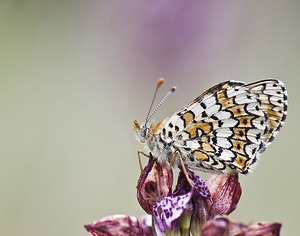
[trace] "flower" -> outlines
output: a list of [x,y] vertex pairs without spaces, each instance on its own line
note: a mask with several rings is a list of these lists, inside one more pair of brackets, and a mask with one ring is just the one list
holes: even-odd
[[[156,234],[152,235],[200,235],[204,236],[217,235],[242,235],[279,235],[281,223],[270,223],[260,222],[249,225],[231,221],[227,216],[235,210],[241,196],[242,190],[238,179],[238,174],[217,174],[210,176],[205,182],[185,165],[179,174],[177,184],[173,193],[171,190],[171,185],[167,184],[173,182],[169,179],[171,175],[156,175],[156,180],[160,183],[164,183],[165,186],[161,186],[162,189],[169,189],[162,194],[156,195],[159,191],[155,190],[153,193],[147,192],[147,194],[152,196],[151,200],[158,199],[155,203],[146,199],[139,199],[139,202],[144,204],[148,201],[147,214],[152,209],[150,213],[153,218],[152,223],[152,227]],[[159,169],[163,173],[170,171],[168,166],[162,163],[158,163],[156,159],[150,160],[147,166],[143,169],[140,180],[144,183],[152,179],[153,171]],[[143,196],[139,192],[145,192],[144,186],[138,182],[138,196]]]
[[220,236],[230,235],[235,236],[275,236],[279,235],[280,231],[281,225],[280,223],[276,223],[258,222],[250,225],[246,225],[241,223],[231,221],[227,216],[217,216],[213,219],[207,221],[202,230],[201,236],[213,236],[211,235]]
[[210,219],[217,215],[221,215],[225,214],[228,215],[236,209],[239,200],[241,196],[242,190],[240,184],[238,180],[238,175],[236,174],[234,175],[213,175],[207,179],[206,183],[211,192],[212,198],[212,204],[210,208],[209,215]]
[[124,215],[114,215],[112,216],[108,216],[101,219],[85,225],[86,230],[91,233],[95,236],[103,236],[116,235],[114,236],[128,235],[143,236],[143,230],[138,221],[137,218]]
[[166,165],[162,165],[157,162],[153,157],[150,157],[147,165],[141,173],[140,177],[138,181],[137,190],[138,188],[137,194],[137,198],[141,206],[148,214],[152,214],[152,206],[159,200],[163,197],[171,194],[173,181],[173,174],[172,169],[167,167]]
[[[171,174],[167,174],[171,169],[164,164],[156,162],[158,161],[151,156],[148,164],[144,169],[138,182],[138,199],[141,205],[146,212],[154,217],[154,226],[159,233],[170,233],[175,234],[182,231],[191,232],[197,235],[201,234],[201,229],[203,225],[207,220],[212,218],[216,215],[225,214],[230,214],[236,207],[241,195],[241,188],[238,179],[238,175],[214,175],[205,182],[197,175],[185,166],[180,172],[175,190],[171,194]],[[161,183],[160,188],[166,191],[156,191],[159,187],[152,182],[154,173],[155,173],[157,183]],[[152,192],[146,186],[148,184],[155,187]]]
[[241,186],[238,180],[238,174],[222,174],[210,176],[206,181],[203,180],[186,166],[178,168],[180,169],[176,186],[173,191],[173,172],[170,166],[163,163],[159,163],[156,158],[150,156],[148,163],[142,171],[137,184],[137,200],[148,215],[144,216],[139,220],[135,217],[123,215],[114,215],[105,217],[90,224],[85,225],[86,230],[96,236],[131,236],[179,235],[224,236],[230,235],[237,236],[272,236],[279,235],[281,224],[277,223],[258,222],[250,225],[247,225],[229,220],[228,215],[235,210],[241,196],[242,191]]

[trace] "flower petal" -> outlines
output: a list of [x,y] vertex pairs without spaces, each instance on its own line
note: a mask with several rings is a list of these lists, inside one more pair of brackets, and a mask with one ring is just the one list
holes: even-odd
[[139,220],[140,227],[143,229],[143,236],[155,236],[154,230],[152,224],[152,216],[150,215],[143,215]]
[[199,197],[199,194],[198,197],[193,198],[192,201],[192,213],[190,231],[191,231],[193,235],[200,235],[201,233],[201,229],[203,225],[207,220],[209,217],[209,208],[211,204],[210,200],[202,197]]
[[192,183],[196,189],[197,193],[201,196],[207,199],[209,199],[211,198],[211,194],[209,189],[206,184],[205,181],[200,178],[201,177],[197,175],[192,171],[187,168],[186,167],[188,175]]
[[182,195],[192,191],[193,195],[190,204],[190,208],[184,211],[184,215],[180,219],[179,223],[181,232],[185,232],[184,230],[192,232],[193,235],[200,235],[201,230],[202,226],[206,221],[209,217],[208,212],[209,214],[209,208],[211,204],[211,195],[209,190],[204,181],[197,175],[186,166],[187,173],[191,184],[188,181],[185,174],[184,174],[182,168],[178,178],[178,181],[174,195]]
[[92,233],[92,235],[97,236],[112,236],[110,235],[119,236],[128,236],[130,235],[143,236],[143,229],[139,226],[139,222],[138,221],[135,217],[131,216],[131,217],[124,215],[112,215],[93,222],[84,226],[88,232]]
[[150,157],[147,166],[143,170],[138,181],[137,190],[137,198],[141,206],[148,214],[152,214],[152,205],[163,197],[171,194],[173,181],[173,174],[172,169],[165,165],[157,162],[154,158]]
[[201,236],[209,236],[214,235],[218,236],[233,235],[238,235],[265,236],[278,236],[280,233],[281,224],[280,223],[276,223],[258,222],[251,225],[246,225],[242,223],[232,221],[226,216],[216,216],[216,217],[212,219],[207,221],[204,225],[201,232]]
[[226,217],[221,217],[211,220],[207,221],[204,225],[201,232],[201,236],[213,236],[211,235],[218,236],[224,236],[229,234],[224,234],[228,231],[229,221]]
[[280,233],[281,224],[279,223],[258,222],[247,227],[247,233],[249,233],[249,235],[258,236],[278,236]]
[[241,195],[242,191],[240,184],[238,180],[238,175],[236,174],[234,175],[215,175],[209,178],[206,183],[210,190],[212,195],[212,203],[209,214],[209,217],[212,218],[217,215],[229,214],[236,209],[239,200]]
[[193,190],[183,195],[173,196],[175,195],[167,196],[163,198],[155,204],[153,206],[153,216],[154,216],[159,228],[162,232],[166,232],[167,229],[172,229],[173,225],[173,224],[183,213],[185,209],[189,208],[189,203],[193,194]]

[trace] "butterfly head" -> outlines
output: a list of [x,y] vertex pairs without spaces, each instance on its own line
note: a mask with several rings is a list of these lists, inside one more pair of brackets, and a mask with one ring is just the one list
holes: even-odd
[[147,123],[146,123],[141,127],[137,121],[135,119],[134,124],[134,130],[137,140],[141,142],[141,143],[145,143],[148,138],[149,138],[150,129],[151,128],[147,126]]

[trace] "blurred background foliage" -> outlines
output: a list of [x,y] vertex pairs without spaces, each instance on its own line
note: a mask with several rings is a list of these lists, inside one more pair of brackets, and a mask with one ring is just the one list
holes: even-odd
[[167,79],[159,97],[171,86],[176,85],[179,89],[168,100],[155,116],[157,121],[169,115],[189,102],[214,84],[230,79],[251,82],[270,77],[280,78],[286,85],[289,93],[289,112],[286,124],[273,143],[264,154],[255,172],[246,177],[241,177],[243,192],[241,201],[232,218],[247,223],[254,221],[278,221],[283,223],[282,235],[295,235],[298,228],[300,162],[298,148],[299,143],[297,119],[300,115],[299,106],[300,69],[299,62],[300,49],[299,10],[300,5],[298,1],[267,0],[263,1],[144,1],[130,0],[126,1],[76,0],[43,1],[33,0],[1,0],[0,5],[0,160],[0,235],[22,236],[43,235],[86,235],[83,225],[103,216],[117,213],[139,216],[143,214],[136,200],[136,183],[139,173],[136,151],[141,147],[135,140],[132,133],[132,122],[135,118],[142,122],[147,112],[157,78],[162,76]]

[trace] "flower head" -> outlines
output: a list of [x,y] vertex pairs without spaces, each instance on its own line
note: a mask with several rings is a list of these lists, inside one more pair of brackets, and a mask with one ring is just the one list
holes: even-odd
[[[229,214],[235,209],[241,195],[241,188],[238,179],[238,175],[214,175],[205,182],[197,175],[185,166],[185,170],[180,172],[175,190],[172,193],[172,189],[170,177],[174,175],[168,174],[168,167],[151,157],[148,164],[144,169],[138,182],[138,199],[141,205],[146,212],[154,217],[154,222],[156,230],[164,233],[170,231],[173,233],[185,231],[196,234],[200,233],[203,225],[207,220],[212,218],[216,215],[223,214]],[[157,191],[158,187],[158,183],[162,183],[161,188],[166,191]],[[147,183],[155,187],[146,189]],[[165,175],[161,174],[157,176],[157,173],[165,173]],[[153,183],[154,179],[156,180],[156,184]]]
[[123,215],[114,215],[105,217],[90,224],[85,225],[86,230],[96,236],[128,236],[133,235],[137,236],[184,235],[219,236],[236,235],[245,236],[249,235],[254,236],[275,236],[280,234],[281,223],[273,223],[259,222],[249,225],[247,225],[229,220],[228,215],[235,210],[241,196],[242,191],[237,174],[227,175],[212,175],[205,181],[203,180],[186,166],[180,168],[180,171],[175,189],[172,189],[173,181],[173,173],[170,167],[157,161],[154,157],[150,156],[149,161],[142,171],[137,186],[137,198],[141,206],[149,215],[143,216],[138,222],[137,218]]

